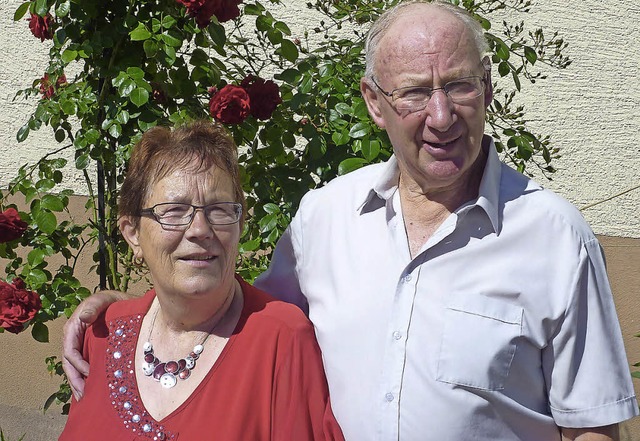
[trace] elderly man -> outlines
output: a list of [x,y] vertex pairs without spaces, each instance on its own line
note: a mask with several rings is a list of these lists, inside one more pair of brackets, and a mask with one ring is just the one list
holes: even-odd
[[[466,11],[443,2],[409,2],[388,11],[373,25],[367,43],[367,71],[360,87],[373,121],[388,132],[395,154],[388,162],[363,168],[306,195],[295,218],[279,242],[270,267],[256,285],[307,310],[322,349],[334,412],[348,440],[520,440],[541,441],[617,439],[617,423],[637,415],[638,411],[601,250],[597,240],[575,207],[500,162],[492,140],[483,134],[486,109],[492,98],[490,66],[482,29]],[[80,341],[78,312],[67,327],[66,354],[85,374],[89,368],[71,353],[74,342]],[[66,363],[74,388],[81,387],[78,374]],[[83,306],[90,320],[97,305]]]

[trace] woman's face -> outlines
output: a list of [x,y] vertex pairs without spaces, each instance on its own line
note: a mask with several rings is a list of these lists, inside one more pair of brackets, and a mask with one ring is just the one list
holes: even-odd
[[[156,291],[159,296],[183,297],[192,299],[213,294],[226,295],[233,285],[240,232],[239,223],[210,226],[202,210],[198,210],[191,224],[186,228],[164,227],[151,216],[142,216],[137,227],[125,216],[121,221],[121,231],[134,252],[135,258],[143,258],[150,271]],[[184,170],[177,170],[155,183],[147,197],[143,208],[150,208],[157,204],[167,202],[178,202],[201,206],[217,202],[235,202],[233,187],[229,174],[216,167],[206,171],[194,172],[191,166]]]

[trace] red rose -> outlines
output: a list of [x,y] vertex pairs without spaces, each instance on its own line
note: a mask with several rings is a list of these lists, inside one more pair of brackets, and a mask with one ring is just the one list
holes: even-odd
[[55,93],[56,88],[62,86],[60,85],[66,84],[66,76],[63,74],[58,77],[56,81],[55,85],[50,82],[49,75],[45,73],[40,82],[40,91],[43,95],[43,98],[50,99]]
[[228,21],[237,17],[241,14],[238,6],[243,0],[176,0],[180,3],[186,6],[188,14],[195,18],[198,27],[203,28],[209,25],[211,17],[215,15],[220,23]]
[[251,115],[258,119],[265,120],[269,119],[277,106],[282,100],[279,94],[279,88],[275,82],[250,75],[243,80],[241,84],[249,94],[251,106]]
[[16,277],[11,285],[4,281],[0,281],[0,326],[8,331],[16,334],[20,332],[24,329],[24,325],[35,317],[36,313],[41,309],[41,304],[40,297],[33,291],[26,290],[24,282]]
[[17,211],[13,208],[7,208],[4,212],[0,212],[0,243],[8,242],[21,237],[27,228],[27,223],[22,221]]
[[53,18],[48,12],[45,17],[41,17],[38,15],[31,13],[31,17],[29,21],[29,27],[34,36],[41,39],[42,43],[46,39],[52,39],[53,35],[52,20]]
[[211,97],[209,104],[210,114],[217,120],[226,124],[238,124],[245,120],[249,114],[250,110],[250,99],[248,93],[241,87],[233,85],[227,85]]

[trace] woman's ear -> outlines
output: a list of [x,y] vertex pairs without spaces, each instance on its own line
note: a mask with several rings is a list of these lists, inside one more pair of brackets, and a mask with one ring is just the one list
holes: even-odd
[[139,227],[137,222],[135,222],[131,216],[121,216],[118,222],[120,231],[122,235],[129,245],[133,251],[134,258],[139,259],[144,258],[142,248],[140,247],[139,240],[138,231]]

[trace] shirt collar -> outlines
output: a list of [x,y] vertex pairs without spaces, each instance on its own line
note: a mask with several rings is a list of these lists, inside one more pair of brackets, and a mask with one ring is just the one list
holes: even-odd
[[[465,209],[468,210],[475,206],[480,207],[487,215],[495,232],[499,233],[500,228],[499,217],[499,194],[502,169],[502,163],[499,159],[493,139],[490,139],[490,142],[486,150],[487,158],[479,189],[478,199],[465,205]],[[358,208],[358,211],[365,212],[380,206],[379,202],[389,200],[397,190],[399,178],[399,169],[397,163],[397,159],[394,154],[384,165],[381,173],[378,178],[373,184],[367,195]]]

